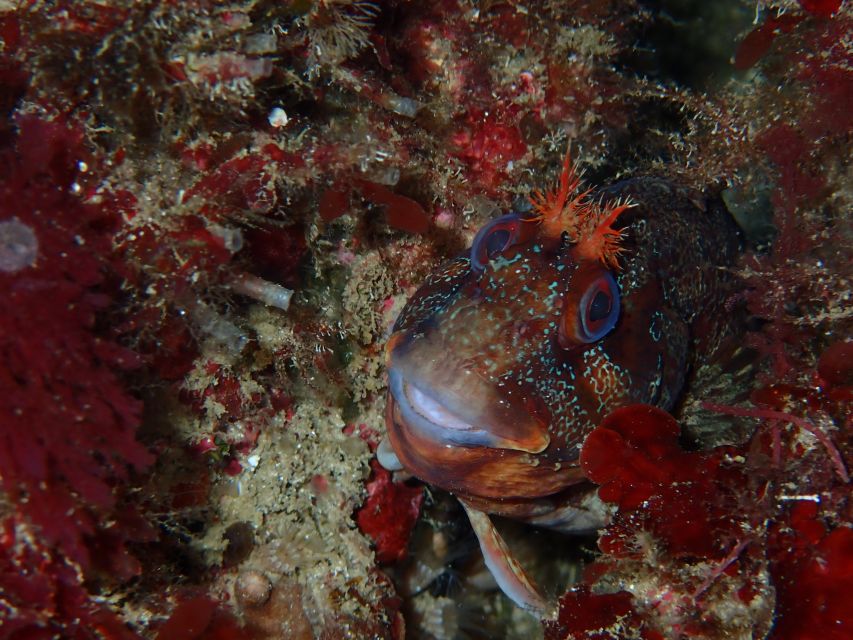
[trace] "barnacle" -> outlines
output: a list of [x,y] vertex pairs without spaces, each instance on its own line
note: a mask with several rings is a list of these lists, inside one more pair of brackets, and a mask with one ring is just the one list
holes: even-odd
[[308,72],[310,77],[317,77],[321,65],[334,65],[354,56],[369,44],[369,34],[379,10],[375,3],[364,0],[318,0],[307,14],[298,20],[306,28],[308,41]]

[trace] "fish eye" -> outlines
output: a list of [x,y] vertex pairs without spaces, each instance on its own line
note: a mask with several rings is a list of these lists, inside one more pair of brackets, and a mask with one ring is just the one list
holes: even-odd
[[592,274],[584,273],[576,281],[581,292],[580,297],[572,296],[564,311],[559,336],[560,343],[565,349],[598,341],[610,332],[618,321],[620,310],[620,295],[615,279],[609,271],[598,269]]
[[483,271],[487,263],[518,241],[521,219],[517,213],[511,213],[491,221],[482,227],[477,234],[472,244],[470,258],[472,268],[477,271]]
[[580,330],[579,335],[585,342],[595,342],[611,331],[615,325],[619,315],[620,305],[619,291],[613,276],[608,272],[604,272],[589,285],[581,298],[579,306],[580,321],[579,326]]

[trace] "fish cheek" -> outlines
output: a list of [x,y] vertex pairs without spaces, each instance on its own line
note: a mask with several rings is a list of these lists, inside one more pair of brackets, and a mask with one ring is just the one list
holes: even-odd
[[683,386],[689,348],[689,331],[687,325],[674,310],[667,306],[659,289],[653,282],[649,282],[623,302],[622,316],[615,331],[602,341],[602,347],[612,361],[632,374],[628,399],[632,402],[641,402],[669,409],[673,406]]
[[460,290],[471,278],[470,264],[466,258],[456,258],[445,263],[428,277],[427,281],[419,287],[415,293],[408,301],[395,322],[394,331],[409,329],[427,323],[431,320],[436,321],[440,319],[448,307],[460,295]]

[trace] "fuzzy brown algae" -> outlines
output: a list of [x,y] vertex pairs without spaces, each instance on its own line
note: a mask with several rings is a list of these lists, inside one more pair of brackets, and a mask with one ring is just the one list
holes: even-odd
[[580,182],[567,156],[557,189],[532,197],[532,214],[511,213],[488,223],[478,233],[469,252],[450,261],[429,276],[403,309],[386,348],[390,388],[386,416],[391,451],[384,447],[386,465],[398,465],[427,482],[456,494],[465,506],[489,566],[502,589],[521,606],[541,615],[550,608],[509,552],[486,514],[498,514],[574,532],[600,527],[606,517],[577,464],[584,438],[615,408],[640,402],[672,410],[691,367],[711,356],[728,330],[724,305],[733,283],[728,271],[740,247],[736,226],[720,202],[656,178],[634,178],[595,193],[580,190]]

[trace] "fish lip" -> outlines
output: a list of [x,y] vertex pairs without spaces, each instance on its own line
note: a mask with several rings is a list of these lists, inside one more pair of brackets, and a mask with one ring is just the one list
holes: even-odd
[[433,440],[462,444],[466,443],[467,439],[458,435],[461,432],[472,432],[476,430],[473,424],[454,413],[444,404],[436,399],[413,383],[406,380],[401,373],[389,372],[391,392],[407,424],[411,424]]
[[405,378],[403,374],[392,366],[389,370],[389,390],[391,398],[396,405],[396,417],[401,427],[407,427],[425,438],[448,447],[459,446],[517,450],[532,453],[539,453],[548,446],[550,439],[546,431],[535,437],[524,440],[507,438],[495,433],[496,429],[490,429],[487,423],[475,425],[450,407],[436,394]]

